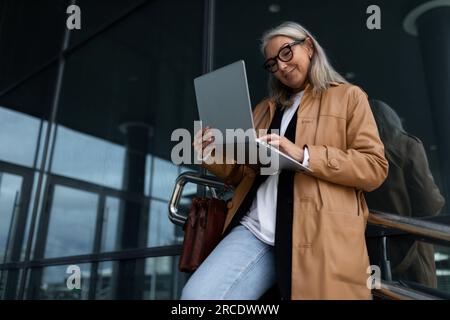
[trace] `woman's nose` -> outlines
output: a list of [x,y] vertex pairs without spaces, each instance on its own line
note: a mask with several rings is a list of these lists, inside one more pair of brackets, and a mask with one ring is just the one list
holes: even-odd
[[282,70],[286,68],[287,67],[287,63],[282,61],[278,59],[277,60],[278,66],[280,70]]

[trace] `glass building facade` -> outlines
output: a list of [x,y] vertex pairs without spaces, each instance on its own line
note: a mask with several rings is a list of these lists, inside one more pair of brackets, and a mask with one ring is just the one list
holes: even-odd
[[[448,187],[450,176],[450,138],[446,123],[450,120],[450,97],[442,91],[450,84],[450,40],[449,7],[441,7],[432,12],[434,19],[424,16],[417,35],[410,34],[403,24],[409,13],[427,1],[380,1],[382,30],[371,30],[366,27],[368,1],[304,1],[146,0],[0,0],[0,297],[4,299],[178,299],[188,275],[178,271],[178,259],[183,239],[183,229],[168,220],[168,203],[177,177],[183,172],[201,170],[195,166],[177,166],[171,162],[172,132],[178,128],[186,128],[193,134],[193,122],[198,119],[193,82],[194,77],[240,59],[246,60],[252,104],[267,96],[267,76],[261,67],[263,59],[259,52],[259,39],[263,31],[285,20],[301,22],[318,38],[336,69],[351,82],[361,86],[370,97],[388,102],[400,116],[408,132],[422,139],[434,179],[444,198],[448,200]],[[435,247],[435,261],[439,290],[450,292],[450,249],[445,245]],[[68,18],[67,7],[74,4],[81,8],[81,30],[68,30],[66,24]],[[77,265],[81,273],[81,289],[67,289],[68,266]],[[182,206],[189,206],[189,199],[203,190],[198,186],[188,185],[183,193]],[[447,204],[438,214],[441,223],[449,223]],[[429,56],[433,41],[440,43],[435,56]],[[444,21],[435,26],[432,21]]]

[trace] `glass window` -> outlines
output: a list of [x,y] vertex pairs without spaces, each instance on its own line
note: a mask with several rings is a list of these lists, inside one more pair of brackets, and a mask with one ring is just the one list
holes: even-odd
[[168,203],[156,200],[152,200],[150,204],[149,228],[148,239],[148,247],[158,246],[162,246],[171,245],[179,243],[179,239],[176,235],[176,228],[174,224],[169,220],[168,215]]
[[[175,227],[167,218],[167,205],[180,169],[170,161],[172,143],[170,139],[173,130],[179,128],[191,129],[197,116],[193,83],[193,78],[199,75],[202,69],[201,56],[203,44],[203,1],[185,1],[154,1],[149,3],[70,53],[67,58],[57,119],[58,129],[56,134],[52,166],[53,173],[122,190],[135,200],[131,202],[123,198],[106,201],[107,219],[104,229],[102,250],[131,248],[148,245],[155,246],[179,243],[179,235],[175,235]],[[114,237],[119,238],[123,233],[118,227],[128,234],[134,231],[136,239],[118,239],[114,248]],[[128,6],[115,4],[109,10],[115,14],[126,11]],[[81,3],[82,15],[89,15],[89,5],[100,10],[100,6]],[[190,30],[187,36],[179,37],[179,30],[185,30],[187,25]],[[145,195],[152,197],[148,205],[144,204]],[[143,225],[153,229],[145,231]],[[179,61],[194,61],[188,64]],[[116,217],[118,228],[114,227]]]
[[145,178],[145,188],[144,186],[145,194],[146,196],[150,196],[150,191],[151,193],[150,186],[152,179],[152,170],[151,170],[153,163],[153,158],[151,155],[147,155],[146,158],[146,166],[145,173],[146,171]]
[[[191,128],[197,116],[193,86],[193,78],[201,73],[203,1],[185,1],[152,1],[91,40],[85,43],[68,55],[65,70],[57,119],[58,129],[52,164],[52,172],[119,189],[138,195],[148,195],[168,200],[179,169],[170,162],[171,147],[176,144],[170,141],[171,132],[177,128]],[[126,4],[115,2],[105,9],[106,15],[117,16],[134,6],[137,2]],[[91,4],[81,1],[82,16],[103,10],[101,4]],[[179,37],[179,30],[185,30],[187,25],[191,29],[187,36]],[[179,62],[187,59],[194,62],[187,64]],[[103,25],[87,17],[95,25]],[[152,156],[160,159],[152,164]],[[109,17],[99,19],[106,23]]]
[[122,174],[124,163],[124,148],[107,140],[97,138],[62,126],[58,126],[52,165],[52,172],[54,173],[81,180],[118,189],[122,189]]
[[[442,294],[450,295],[450,248],[440,245],[435,245],[431,243],[422,241],[418,241],[410,237],[398,235],[399,236],[392,236],[387,238],[387,257],[391,268],[392,280],[397,282],[404,286],[439,297]],[[372,256],[373,264],[379,264],[380,258],[374,260],[374,252],[372,249]],[[368,247],[374,249],[376,247]]]
[[[31,167],[33,166],[36,155],[37,143],[40,135],[42,139],[47,126],[47,122],[41,129],[42,120],[24,113],[8,109],[4,107],[0,107],[0,143],[2,147],[0,150],[0,160]],[[19,144],[22,148],[16,148]]]
[[[83,300],[88,299],[90,278],[90,264],[80,264],[76,265],[52,266],[42,268],[42,270],[38,269],[32,270],[32,272],[42,272],[42,279],[36,291],[36,295],[34,298],[38,299],[61,300]],[[77,283],[74,277],[78,275],[78,270],[68,268],[73,266],[76,268],[78,267],[80,272],[80,286],[78,290]]]
[[43,155],[42,153],[46,136],[48,120],[52,103],[54,84],[57,69],[56,64],[52,64],[48,68],[26,80],[16,87],[12,87],[5,92],[0,92],[0,143],[4,147],[0,149],[0,161],[3,161],[28,167],[34,167],[36,158],[36,167],[39,167]]
[[178,264],[179,256],[164,256],[166,257],[146,258],[145,279],[144,299],[159,300],[165,300],[178,299],[184,283],[185,279],[178,271]]
[[450,248],[436,245],[434,248],[434,258],[436,266],[437,286],[438,289],[443,291],[450,295]]
[[5,285],[6,287],[6,280],[8,276],[8,270],[0,270],[0,299],[4,299],[5,292],[6,290]]
[[117,245],[117,232],[119,216],[120,204],[120,199],[112,197],[107,197],[106,200],[104,213],[103,224],[103,236],[102,240],[101,251],[113,251],[118,250]]
[[71,39],[71,46],[76,45],[85,40],[97,32],[103,27],[114,22],[118,19],[137,6],[145,2],[144,0],[129,0],[125,1],[121,0],[77,0],[76,3],[80,8],[81,12],[81,29],[73,33]]
[[[40,168],[43,157],[43,152],[47,136],[48,121],[53,99],[57,66],[55,62],[42,71],[26,79],[16,86],[12,86],[7,90],[0,93],[0,144],[5,147],[0,149],[0,171],[10,172],[27,178],[25,179],[20,201],[21,207],[24,211],[28,208],[28,217],[25,212],[20,214],[20,223],[15,226],[15,234],[9,238],[14,240],[14,245],[17,251],[21,241],[22,243],[22,259],[25,250],[30,229],[31,215],[34,209],[34,202],[39,179],[41,175],[37,170],[34,174],[25,167],[34,169]],[[0,204],[0,213],[9,212],[10,208],[4,208]],[[32,185],[31,194],[26,189],[26,185]],[[8,187],[4,182],[3,188],[15,188],[14,184]],[[6,22],[2,19],[2,32]],[[19,61],[21,57],[17,56],[15,61]],[[17,252],[12,253],[19,259]],[[0,36],[1,44],[4,38]],[[24,224],[26,232],[22,231]],[[39,14],[37,10],[33,15]],[[26,6],[23,1],[21,6]]]
[[[0,150],[0,164],[25,166],[35,169],[24,175],[23,185],[30,185],[31,195],[21,203],[29,203],[24,239],[28,240],[33,231],[32,258],[41,259],[91,254],[94,248],[94,238],[99,240],[101,252],[122,250],[130,248],[179,244],[182,232],[167,219],[167,203],[181,169],[170,162],[171,149],[176,143],[169,140],[174,129],[185,128],[192,130],[193,122],[197,117],[193,79],[202,72],[204,4],[202,0],[185,1],[103,0],[94,1],[80,0],[76,3],[81,9],[82,29],[70,35],[70,51],[66,56],[59,100],[55,100],[56,77],[59,64],[57,60],[64,35],[69,1],[62,1],[55,7],[52,0],[42,0],[39,5],[19,1],[0,1],[0,72],[0,143],[6,147]],[[67,292],[64,286],[65,266],[34,269],[26,278],[26,286],[30,286],[30,296],[46,299],[83,299],[88,297],[88,286],[77,292]],[[145,258],[118,266],[113,262],[98,264],[99,282],[95,285],[97,298],[108,297],[114,287],[111,279],[115,269],[119,270],[122,286],[127,285],[128,277],[143,278]],[[10,197],[3,196],[16,187],[12,181],[3,179],[0,191],[0,234],[5,235],[4,229],[9,221]],[[159,280],[154,297],[164,297],[166,272],[158,267]],[[99,208],[103,210],[102,233],[98,239],[95,233]],[[48,151],[45,175],[36,171],[44,157],[44,146]],[[89,284],[90,264],[84,264],[82,268],[84,284]],[[50,136],[46,136],[51,113],[56,115],[55,123],[51,123]],[[128,272],[135,261],[140,275]],[[185,191],[191,195],[196,186],[189,186]],[[36,213],[37,220],[31,225],[31,213]],[[53,61],[47,67],[40,69],[43,63]],[[0,251],[6,239],[4,235],[0,243]],[[23,83],[14,84],[29,75]]]
[[6,262],[7,258],[7,253],[9,250],[9,243],[13,236],[11,233],[13,229],[13,221],[17,214],[20,203],[20,198],[22,187],[22,177],[5,173],[0,171],[0,263]]
[[[32,216],[34,207],[34,203],[36,199],[37,193],[36,195],[36,191],[38,188],[39,176],[40,174],[36,171],[35,171],[33,176],[33,180],[31,194],[29,201],[29,206],[27,214],[27,219],[25,227],[25,236],[24,238],[22,247],[20,260],[24,260],[28,243],[28,239],[30,232],[32,220]],[[36,231],[33,235],[34,240],[37,234]],[[32,249],[30,253],[32,257],[33,255],[33,251]]]
[[[138,260],[138,264],[143,263],[145,269],[143,274],[142,283],[133,290],[139,290],[139,292],[130,293],[132,296],[144,299],[159,300],[178,299],[182,289],[187,279],[186,274],[178,273],[178,266],[179,256],[163,256],[161,257],[154,257]],[[96,293],[96,299],[117,299],[115,291],[118,279],[119,261],[107,261],[99,263],[97,276]]]
[[169,200],[172,194],[176,179],[179,174],[179,167],[175,165],[170,161],[165,160],[155,157],[153,165],[152,184],[152,191],[151,195],[156,198],[165,200]]
[[114,299],[113,284],[114,284],[113,279],[114,281],[113,274],[114,270],[117,270],[117,261],[105,261],[107,262],[102,262],[98,264],[97,277],[96,289],[95,298],[99,300]]
[[92,252],[94,237],[98,203],[98,195],[92,193],[62,186],[55,186],[53,197],[50,209],[50,219],[45,250],[45,258],[87,254]]
[[13,1],[2,1],[0,4],[0,19],[1,23],[0,34],[0,68],[2,76],[0,78],[0,91],[14,83],[25,77],[38,68],[57,56],[62,44],[62,39],[66,17],[66,1],[42,0],[38,1],[17,0]]

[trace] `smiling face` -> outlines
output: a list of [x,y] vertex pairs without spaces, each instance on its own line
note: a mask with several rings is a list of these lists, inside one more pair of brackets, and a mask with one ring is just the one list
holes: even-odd
[[[287,62],[284,62],[279,59],[276,59],[278,66],[278,70],[273,75],[282,83],[286,86],[292,89],[293,92],[299,92],[305,88],[307,81],[309,67],[311,61],[309,56],[314,54],[312,42],[310,38],[307,38],[303,43],[292,46],[291,48],[293,55],[291,60]],[[292,38],[284,36],[276,36],[268,42],[265,48],[265,58],[268,59],[276,57],[280,51],[280,49],[294,41]]]

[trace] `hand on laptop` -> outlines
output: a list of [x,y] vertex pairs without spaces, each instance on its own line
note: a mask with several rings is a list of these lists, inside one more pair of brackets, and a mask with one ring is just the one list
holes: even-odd
[[276,134],[269,134],[259,137],[259,141],[260,140],[269,144],[275,147],[284,153],[301,163],[303,162],[304,154],[304,149],[291,142],[290,140],[283,136],[280,136]]
[[193,145],[195,150],[202,160],[206,159],[211,153],[215,147],[213,143],[215,139],[211,132],[210,127],[205,127],[200,130],[195,134],[194,139]]

